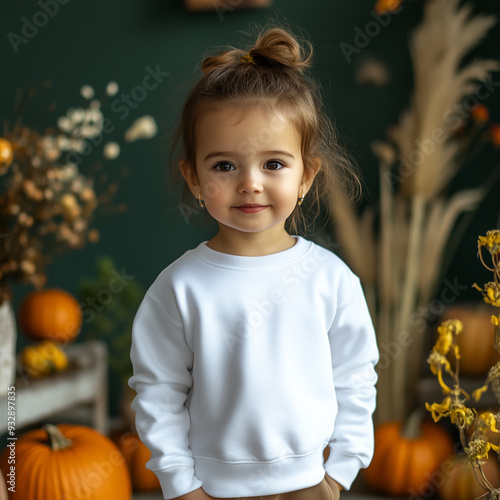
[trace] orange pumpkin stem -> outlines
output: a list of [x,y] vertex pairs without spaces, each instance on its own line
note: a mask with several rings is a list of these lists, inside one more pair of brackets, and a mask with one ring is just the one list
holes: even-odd
[[421,409],[417,407],[410,415],[404,425],[401,433],[404,438],[411,439],[416,439],[420,437],[421,433],[421,426],[423,415]]
[[44,430],[46,430],[49,438],[49,442],[51,450],[57,451],[65,449],[73,445],[73,441],[65,437],[57,426],[50,424],[45,424],[43,427]]

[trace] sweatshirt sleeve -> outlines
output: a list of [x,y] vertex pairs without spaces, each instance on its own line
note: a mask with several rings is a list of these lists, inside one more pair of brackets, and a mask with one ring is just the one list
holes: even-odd
[[156,474],[159,479],[165,499],[175,498],[201,487],[202,483],[194,474],[194,458],[189,447],[188,434],[190,423],[189,412],[185,405],[188,391],[192,384],[191,370],[193,362],[193,354],[186,341],[182,326],[171,319],[158,299],[152,292],[148,291],[134,319],[132,334],[131,358],[133,366],[133,375],[129,380],[129,385],[137,394],[132,403],[132,408],[136,413],[136,426],[139,437],[151,452],[151,457],[145,466]]
[[325,466],[326,473],[348,490],[360,469],[368,467],[373,455],[374,444],[372,415],[376,404],[376,388],[377,375],[374,367],[379,359],[374,329],[363,292],[358,278],[356,278],[351,292],[340,302],[329,335],[331,348],[333,377],[338,405],[338,412],[333,433],[329,443],[330,454]]

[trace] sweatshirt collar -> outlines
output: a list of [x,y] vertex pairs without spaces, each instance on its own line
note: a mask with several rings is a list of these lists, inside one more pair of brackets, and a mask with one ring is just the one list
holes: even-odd
[[274,267],[282,265],[287,265],[301,258],[310,250],[312,243],[300,236],[293,236],[296,240],[295,245],[283,251],[267,255],[259,256],[241,256],[223,253],[212,249],[207,246],[207,241],[202,242],[194,251],[197,256],[208,263],[216,266],[235,269],[248,270],[262,269],[264,267]]

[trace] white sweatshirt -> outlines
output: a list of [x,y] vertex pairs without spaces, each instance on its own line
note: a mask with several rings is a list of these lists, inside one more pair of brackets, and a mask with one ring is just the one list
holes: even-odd
[[[275,254],[253,257],[229,255],[212,250],[204,243],[186,253],[162,272],[148,290],[135,318],[131,354],[134,370],[128,384],[138,393],[132,404],[140,438],[151,451],[151,458],[147,465],[159,477],[165,499],[175,498],[201,487],[211,496],[226,498],[277,494],[309,487],[321,482],[326,472],[348,490],[360,468],[368,466],[373,452],[372,414],[375,406],[376,363],[378,358],[375,335],[359,280],[335,254],[299,236],[293,248]],[[323,449],[330,446],[330,458],[324,464]]]

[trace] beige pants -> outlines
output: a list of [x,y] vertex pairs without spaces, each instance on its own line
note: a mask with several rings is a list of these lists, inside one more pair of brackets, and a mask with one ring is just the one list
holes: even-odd
[[314,486],[303,489],[280,494],[250,497],[241,497],[230,499],[216,499],[219,500],[333,500],[334,498],[333,492],[325,478],[320,483]]

